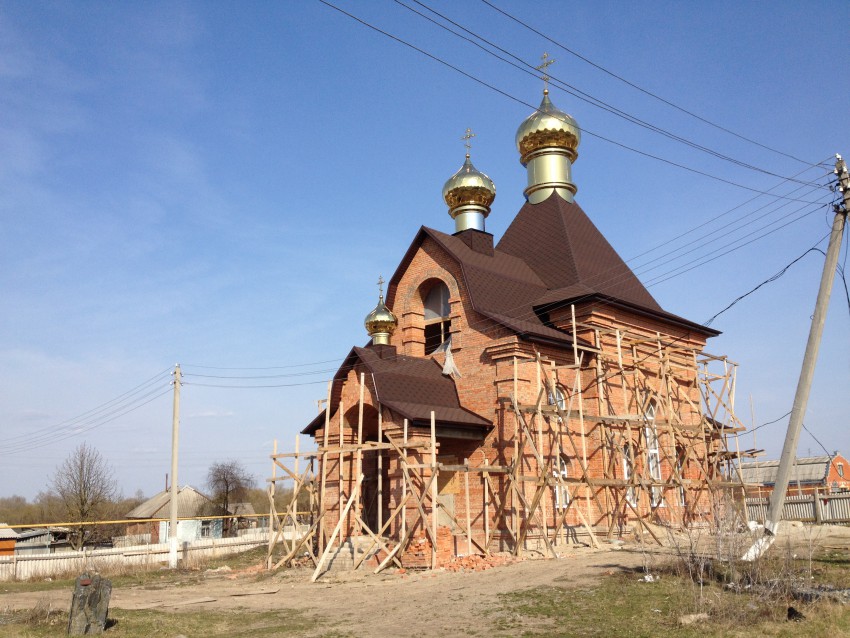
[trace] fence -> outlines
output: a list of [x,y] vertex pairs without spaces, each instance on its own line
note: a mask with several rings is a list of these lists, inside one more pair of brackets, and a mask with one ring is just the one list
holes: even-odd
[[[0,558],[0,581],[33,579],[92,570],[105,572],[133,567],[152,567],[167,564],[169,556],[169,542],[155,544],[50,553],[17,555]],[[182,543],[181,557],[185,564],[243,551],[269,543],[269,533],[267,529],[253,530],[233,538],[211,539],[205,538]],[[292,534],[304,531],[291,529]]]
[[[816,523],[831,523],[846,524],[850,523],[850,493],[842,493],[838,494],[818,494],[787,496],[783,508],[782,519]],[[764,523],[769,504],[769,498],[747,498],[746,503],[749,520]]]

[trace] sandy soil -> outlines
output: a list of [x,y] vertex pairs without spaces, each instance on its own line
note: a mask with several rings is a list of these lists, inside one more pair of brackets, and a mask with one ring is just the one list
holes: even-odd
[[[273,575],[260,576],[260,568],[229,572],[225,570],[205,573],[202,582],[174,582],[172,575],[160,589],[155,582],[140,586],[115,588],[110,607],[124,609],[154,609],[176,613],[183,611],[243,609],[256,611],[296,609],[312,617],[321,618],[324,628],[361,635],[406,636],[419,634],[438,635],[492,634],[498,616],[496,595],[539,586],[591,586],[606,574],[624,570],[641,570],[647,562],[654,565],[672,552],[671,548],[655,548],[651,557],[636,544],[628,543],[621,547],[606,544],[599,551],[581,547],[568,547],[559,560],[525,560],[477,572],[409,571],[403,574],[391,569],[377,575],[365,571],[328,573],[316,583],[308,582],[312,570],[305,568],[281,570]],[[823,526],[818,528],[785,527],[776,545],[806,553],[814,548],[850,550],[850,527]],[[44,601],[59,609],[67,609],[71,592],[61,590],[0,594],[0,608],[26,609]]]

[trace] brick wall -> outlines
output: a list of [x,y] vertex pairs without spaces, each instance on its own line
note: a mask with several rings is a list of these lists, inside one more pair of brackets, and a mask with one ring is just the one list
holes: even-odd
[[[548,476],[555,470],[547,465],[558,456],[558,442],[566,457],[558,469],[574,481],[580,478],[585,464],[589,478],[624,478],[624,442],[631,441],[633,474],[652,481],[646,446],[646,430],[640,425],[605,422],[602,418],[626,414],[639,418],[651,397],[656,405],[655,425],[661,479],[666,481],[678,470],[689,485],[685,489],[686,514],[679,487],[660,488],[664,505],[653,508],[650,488],[635,492],[635,511],[674,523],[692,517],[710,515],[700,469],[715,444],[703,438],[695,354],[706,344],[703,336],[677,326],[596,302],[576,306],[577,334],[594,348],[579,351],[578,361],[572,347],[535,346],[474,311],[458,265],[437,243],[426,237],[399,281],[392,309],[401,322],[391,341],[401,354],[424,357],[424,295],[436,279],[444,283],[450,291],[452,350],[461,377],[455,380],[461,404],[495,424],[483,443],[440,438],[438,453],[443,463],[508,466],[518,457],[524,477],[536,477],[541,471],[534,448],[542,454]],[[492,531],[491,547],[502,549],[525,524],[530,539],[558,526],[568,498],[572,503],[565,519],[564,536],[573,535],[583,516],[591,525],[606,528],[630,523],[635,513],[622,507],[622,488],[570,484],[566,494],[553,486],[543,486],[538,513],[527,521],[528,509],[540,487],[532,481],[522,481],[517,491],[509,491],[504,474],[491,473],[489,484],[479,471],[440,477],[439,499],[455,518],[439,515],[438,556],[468,552],[465,532],[468,517],[474,539],[484,545],[486,529]],[[361,369],[349,370],[340,392],[340,406],[330,417],[328,445],[356,442]],[[338,455],[328,457],[325,491],[325,527],[330,530],[340,518],[340,493],[351,494],[356,476],[355,455],[347,454],[341,464]],[[404,511],[404,528],[416,527],[412,542],[404,556],[406,566],[430,563],[430,546],[415,499],[410,499]],[[403,500],[402,470],[397,453],[387,455],[387,515]],[[548,398],[538,356],[561,390],[572,417],[564,421],[546,407]],[[377,439],[377,401],[367,373],[364,391],[364,437]],[[531,429],[531,437],[521,432],[509,398],[514,395],[520,405],[534,405],[540,396],[544,409],[523,415]],[[400,444],[403,437],[403,421],[384,408],[382,430]],[[556,326],[571,330],[572,314],[569,309],[550,315]],[[408,442],[427,444],[430,433],[409,428]],[[410,452],[409,463],[431,464],[430,453]],[[387,534],[398,541],[403,527],[401,516],[393,522]],[[421,505],[429,522],[433,512],[429,497]],[[427,484],[431,470],[427,467],[416,470]],[[351,514],[343,527],[348,534],[355,528]],[[314,437],[321,443],[325,434],[321,428]],[[584,398],[579,412],[578,387]],[[672,425],[682,428],[674,437]],[[665,352],[659,357],[659,339]],[[662,375],[671,381],[662,386]]]

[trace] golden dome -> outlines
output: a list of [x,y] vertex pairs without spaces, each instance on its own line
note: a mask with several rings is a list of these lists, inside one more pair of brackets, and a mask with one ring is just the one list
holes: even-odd
[[489,209],[495,198],[496,190],[493,181],[485,174],[477,170],[471,162],[469,154],[467,153],[465,162],[459,170],[446,181],[442,191],[443,197],[451,210],[466,205],[475,205]]
[[527,165],[530,155],[536,151],[547,148],[556,148],[564,150],[571,161],[575,161],[578,155],[577,150],[581,138],[580,129],[576,120],[553,105],[548,95],[548,90],[544,90],[544,97],[538,109],[522,122],[516,134],[516,144],[521,157],[520,161],[523,165]]
[[384,298],[380,293],[378,305],[366,316],[364,323],[365,327],[372,340],[373,345],[383,344],[388,345],[390,336],[393,334],[398,324],[397,319],[384,303]]

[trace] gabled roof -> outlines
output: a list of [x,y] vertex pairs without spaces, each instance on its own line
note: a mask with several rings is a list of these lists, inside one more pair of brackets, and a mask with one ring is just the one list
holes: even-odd
[[[398,355],[393,346],[373,346],[364,348],[354,347],[334,377],[330,409],[333,414],[339,403],[342,384],[348,373],[359,362],[371,373],[378,399],[382,405],[387,407],[413,423],[429,422],[432,410],[438,423],[478,429],[488,429],[493,425],[490,421],[461,406],[454,381],[451,377],[442,374],[441,366],[434,359]],[[310,435],[324,425],[325,412],[323,410],[302,432]]]
[[254,516],[256,513],[252,503],[248,502],[241,502],[230,506],[231,512],[236,516]]
[[[420,229],[389,283],[386,303],[392,310],[398,283],[425,238],[431,238],[458,262],[473,307],[476,311],[527,338],[571,344],[572,334],[544,324],[545,313],[555,307],[581,302],[603,304],[650,316],[708,336],[718,336],[718,331],[664,311],[579,206],[553,193],[545,202],[524,205],[493,250],[475,250],[460,235],[450,235],[424,226]],[[490,237],[478,231],[464,231]]]
[[[825,482],[828,476],[829,468],[834,456],[815,456],[815,457],[796,458],[796,464],[792,466],[790,482],[793,486],[797,482],[809,484],[816,483],[821,484]],[[780,462],[779,460],[769,460],[741,464],[741,471],[744,482],[750,484],[760,484],[771,485],[775,484]]]
[[[0,527],[0,539],[4,540],[13,539],[17,539],[20,535],[12,529],[7,527]],[[0,525],[6,525],[4,522]]]
[[541,338],[568,344],[572,343],[571,334],[545,325],[533,310],[534,301],[548,291],[545,284],[523,259],[495,250],[491,255],[474,250],[458,236],[448,234],[422,226],[388,284],[387,304],[392,308],[398,283],[425,238],[430,237],[450,255],[455,259],[461,269],[472,307],[479,313],[524,336]]
[[[212,502],[209,498],[190,486],[178,487],[177,502],[177,517],[193,517],[203,513],[209,513],[204,509],[212,507]],[[129,519],[147,519],[168,518],[170,514],[170,490],[163,490],[132,510],[125,517]]]

